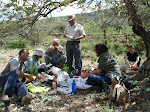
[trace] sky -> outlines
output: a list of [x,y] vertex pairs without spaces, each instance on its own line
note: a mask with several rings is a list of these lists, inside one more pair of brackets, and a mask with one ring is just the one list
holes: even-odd
[[[87,13],[95,11],[98,9],[92,10],[90,9],[93,8],[94,6],[95,8],[95,3],[92,3],[90,6],[91,8],[86,8],[87,9],[83,11],[83,9],[82,8],[78,8],[77,5],[69,6],[66,7],[62,10],[59,9],[55,10],[51,13],[52,17],[64,16],[74,14],[75,14]],[[104,8],[106,5],[103,1],[102,4]],[[89,0],[86,1],[88,2]],[[104,0],[100,0],[102,1]],[[87,3],[86,5],[88,5]]]
[[[91,8],[89,8],[83,11],[83,8],[78,8],[77,5],[72,6],[62,7],[64,8],[61,12],[61,9],[60,8],[56,10],[51,13],[52,17],[65,16],[73,14],[77,14],[86,13],[92,12],[93,11],[89,9]],[[91,5],[91,7],[92,7],[92,6]]]
[[[71,4],[70,5],[70,6],[65,7],[61,7],[61,10],[60,8],[55,10],[49,15],[47,16],[52,17],[54,17],[65,16],[73,14],[90,13],[88,12],[96,11],[94,10],[90,10],[90,8],[86,8],[86,9],[84,12],[83,9],[76,7],[78,6],[73,4],[75,3]],[[95,6],[94,2],[92,5],[91,3],[91,7],[94,7]],[[7,2],[10,0],[4,0],[3,1]],[[103,6],[105,6],[105,3],[103,3]],[[98,1],[102,1],[104,0],[100,0]],[[88,2],[89,0],[86,1]],[[86,5],[88,5],[87,3]]]

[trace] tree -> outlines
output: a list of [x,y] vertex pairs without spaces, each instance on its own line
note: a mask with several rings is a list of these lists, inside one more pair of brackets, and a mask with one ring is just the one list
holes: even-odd
[[[2,37],[2,35],[7,35],[11,33],[17,33],[23,37],[27,39],[28,39],[31,33],[30,32],[31,30],[34,26],[37,20],[38,20],[42,17],[46,17],[51,14],[50,13],[58,8],[63,7],[64,5],[64,7],[73,2],[78,0],[66,0],[58,2],[54,0],[55,1],[47,0],[10,0],[10,1],[6,3],[5,1],[0,1],[1,2],[1,6],[0,11],[1,9],[1,14],[0,18],[5,17],[5,20],[1,21],[1,26],[3,23],[7,24],[6,26],[2,26],[0,29],[2,33],[0,33]],[[8,20],[8,21],[6,20],[7,18]],[[13,32],[12,30],[13,28]]]
[[146,54],[147,60],[145,61],[140,69],[140,72],[147,73],[145,74],[150,74],[150,29],[149,31],[150,26],[149,21],[150,5],[150,1],[148,0],[105,0],[105,1],[107,4],[107,8],[109,8],[113,10],[114,14],[122,18],[128,18],[129,22],[132,22],[132,29],[135,34],[141,37],[144,42],[146,49]]
[[146,28],[146,27],[143,23],[144,21],[142,17],[143,17],[142,13],[139,13],[140,11],[136,5],[141,5],[145,8],[149,8],[150,10],[150,2],[147,1],[149,0],[143,0],[140,2],[132,0],[124,0],[126,7],[128,11],[129,18],[132,22],[133,23],[132,28],[134,33],[142,38],[144,42],[146,49],[146,55],[147,59],[142,66],[140,70],[141,71],[145,73],[148,73],[149,75],[150,71],[150,30]]
[[[147,59],[142,66],[140,70],[150,74],[150,29],[149,31],[150,26],[150,22],[148,22],[150,14],[149,16],[150,10],[150,1],[148,0],[105,0],[104,4],[104,0],[91,0],[86,3],[85,4],[86,0],[65,0],[60,2],[48,0],[10,0],[10,2],[8,3],[1,2],[1,9],[3,13],[3,15],[5,15],[12,21],[7,21],[7,25],[5,27],[1,27],[1,31],[7,33],[5,30],[9,31],[10,27],[14,27],[15,31],[26,38],[28,38],[28,33],[23,31],[32,29],[32,28],[37,20],[41,17],[46,17],[54,10],[63,6],[66,6],[73,2],[78,1],[76,4],[82,7],[86,6],[85,7],[85,9],[89,8],[90,4],[94,2],[95,8],[100,8],[98,9],[103,10],[102,8],[106,3],[105,8],[106,9],[107,8],[113,10],[113,13],[121,18],[128,18],[129,22],[132,22],[132,28],[134,33],[142,38],[144,42],[146,49],[146,55]],[[22,2],[22,5],[20,5],[20,2]],[[4,22],[3,20],[1,23]]]

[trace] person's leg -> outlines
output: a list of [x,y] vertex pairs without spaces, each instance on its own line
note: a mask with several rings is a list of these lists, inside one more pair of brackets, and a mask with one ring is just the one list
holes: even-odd
[[21,105],[28,104],[29,104],[32,99],[32,94],[28,92],[28,90],[24,84],[23,84],[18,80],[17,80],[14,88],[14,92],[15,92],[19,99],[17,100],[21,100]]
[[81,44],[79,43],[75,43],[74,46],[74,51],[73,49],[74,53],[73,51],[75,62],[75,69],[78,70],[79,74],[81,73],[82,65],[81,52]]
[[103,86],[101,85],[105,82],[110,85],[111,83],[111,79],[107,77],[100,75],[90,74],[88,77],[87,84],[94,86]]
[[61,67],[65,64],[66,60],[66,56],[62,55],[57,61],[57,66],[58,64],[60,68]]
[[14,91],[14,87],[18,78],[19,78],[19,72],[17,70],[13,70],[15,71],[12,71],[9,73],[8,82],[5,94],[9,96],[10,97],[12,97],[12,95]]
[[46,65],[50,63],[50,57],[47,55],[45,55],[44,58]]
[[23,84],[18,80],[17,79],[15,86],[14,87],[14,91],[17,95],[17,96],[21,97],[26,96],[26,95],[28,92],[28,90],[24,84]]
[[66,46],[67,60],[67,64],[69,68],[70,71],[74,70],[73,66],[72,68],[73,62],[73,57],[72,44],[71,42],[67,42]]
[[4,88],[4,86],[6,82],[8,79],[9,73],[4,73],[6,74],[1,74],[0,79],[0,88]]

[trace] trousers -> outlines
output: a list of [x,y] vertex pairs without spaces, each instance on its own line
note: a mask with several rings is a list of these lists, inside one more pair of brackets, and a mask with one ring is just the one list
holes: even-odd
[[12,97],[13,93],[14,93],[18,96],[22,96],[20,97],[26,96],[26,95],[28,91],[28,90],[24,84],[18,80],[19,76],[19,72],[16,70],[14,70],[8,73],[1,74],[0,79],[0,88],[4,88],[5,85],[8,79],[8,83],[6,89],[5,94],[9,96],[7,97]]
[[[80,41],[67,41],[66,47],[67,57],[67,63],[70,71],[75,70],[79,70],[77,71],[81,72],[82,66],[81,51],[81,46]],[[76,63],[73,63],[73,59],[74,61]]]
[[101,75],[90,74],[88,77],[87,82],[88,85],[96,86],[100,86],[105,82],[109,85],[111,85],[112,81],[111,82],[111,78]]

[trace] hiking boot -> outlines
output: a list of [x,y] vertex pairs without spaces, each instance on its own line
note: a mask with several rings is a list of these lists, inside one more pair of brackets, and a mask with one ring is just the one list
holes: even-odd
[[21,101],[21,105],[25,105],[29,104],[32,99],[32,94],[28,92],[26,96],[22,97]]
[[5,102],[6,103],[10,103],[11,101],[9,97],[7,96],[9,95],[5,95],[1,97],[0,100],[1,101]]

